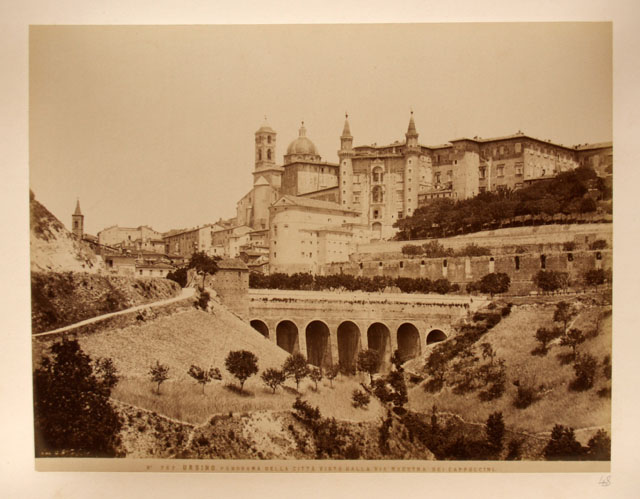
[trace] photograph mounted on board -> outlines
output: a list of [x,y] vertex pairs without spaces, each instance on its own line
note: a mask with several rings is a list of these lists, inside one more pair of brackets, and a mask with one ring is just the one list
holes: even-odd
[[83,469],[84,462],[110,469],[190,470],[173,464],[182,459],[216,472],[232,461],[261,472],[277,461],[280,471],[295,471],[295,463],[334,463],[337,470],[392,470],[384,463],[436,472],[443,463],[474,464],[495,471],[550,470],[548,461],[562,461],[562,470],[607,471],[611,460],[612,296],[612,23],[489,23],[475,24],[136,26],[30,26],[29,38],[30,261],[35,458],[37,469]]

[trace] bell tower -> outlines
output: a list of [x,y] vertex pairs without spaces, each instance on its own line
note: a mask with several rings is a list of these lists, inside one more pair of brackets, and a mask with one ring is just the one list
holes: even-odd
[[255,153],[254,184],[262,177],[273,187],[279,189],[281,185],[282,167],[276,166],[276,132],[268,125],[265,115],[265,120],[263,124],[255,133]]
[[79,201],[78,198],[74,213],[72,215],[72,232],[80,241],[83,237],[83,232],[84,216],[81,212]]
[[352,159],[354,155],[353,144],[353,137],[350,131],[350,127],[348,119],[348,113],[345,113],[345,121],[342,134],[340,137],[340,149],[338,152],[340,162],[339,173],[339,183],[338,181],[340,205],[344,208],[352,209],[353,201],[352,197],[353,185],[353,170]]

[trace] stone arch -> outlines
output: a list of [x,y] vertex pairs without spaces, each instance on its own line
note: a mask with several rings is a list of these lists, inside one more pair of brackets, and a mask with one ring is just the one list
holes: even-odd
[[399,355],[403,362],[416,357],[420,354],[420,336],[417,327],[411,323],[402,323],[397,330],[397,342]]
[[447,336],[442,330],[438,329],[433,329],[427,334],[426,341],[427,345],[430,345],[437,342],[444,341],[447,337]]
[[378,372],[388,372],[390,367],[391,346],[390,337],[390,330],[386,325],[380,322],[375,322],[369,326],[367,333],[368,347],[378,352],[380,358],[380,362]]
[[289,320],[283,320],[276,326],[276,342],[279,347],[291,354],[299,352],[299,345],[298,328],[296,324]]
[[338,354],[340,365],[344,367],[350,371],[355,370],[358,353],[360,349],[361,337],[361,333],[359,327],[353,321],[343,321],[338,327],[337,332]]
[[250,321],[250,325],[256,330],[260,333],[266,338],[269,338],[269,329],[267,324],[261,320],[257,319],[255,319]]
[[313,320],[306,326],[305,331],[307,354],[307,359],[309,363],[318,367],[329,367],[332,363],[329,327],[323,321],[317,320]]

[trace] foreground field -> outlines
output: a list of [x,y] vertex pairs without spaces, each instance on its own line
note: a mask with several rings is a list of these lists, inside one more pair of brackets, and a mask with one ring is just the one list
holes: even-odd
[[[573,365],[562,361],[571,351],[570,347],[559,345],[559,341],[555,340],[546,356],[537,356],[530,354],[538,345],[534,336],[538,327],[551,327],[553,323],[554,304],[513,306],[511,314],[483,336],[479,343],[488,342],[497,353],[497,357],[505,359],[507,370],[507,381],[505,394],[497,400],[482,402],[476,393],[454,394],[449,387],[437,393],[428,393],[422,384],[410,388],[409,409],[427,413],[434,405],[441,411],[459,414],[465,421],[483,423],[492,412],[501,411],[507,428],[513,431],[547,435],[556,423],[582,430],[576,432],[576,438],[585,443],[598,428],[605,428],[610,434],[611,414],[611,399],[607,396],[599,396],[598,391],[611,385],[603,378],[601,364],[604,356],[611,353],[611,315],[603,319],[597,336],[589,338],[577,348],[579,352],[592,354],[599,362],[598,373],[594,387],[586,391],[571,391],[568,385],[574,377]],[[540,399],[525,409],[517,409],[513,403],[517,389],[513,381],[535,387]],[[603,312],[601,307],[584,307],[572,325],[586,332],[595,328],[595,312]],[[476,344],[476,353],[481,358],[480,347]]]

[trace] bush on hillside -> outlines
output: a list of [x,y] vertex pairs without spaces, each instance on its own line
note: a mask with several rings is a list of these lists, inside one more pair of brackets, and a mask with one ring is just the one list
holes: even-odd
[[239,380],[240,384],[240,390],[242,393],[244,384],[247,379],[258,372],[258,358],[254,353],[246,350],[241,350],[239,351],[230,351],[225,360],[225,367],[231,374]]
[[119,434],[122,426],[121,419],[109,400],[111,391],[119,379],[112,364],[104,359],[92,366],[91,358],[82,351],[77,340],[64,340],[60,343],[54,343],[51,347],[51,356],[43,359],[41,365],[35,370],[33,378],[34,400],[35,448],[36,457],[51,456],[96,457],[117,457],[121,455]]

